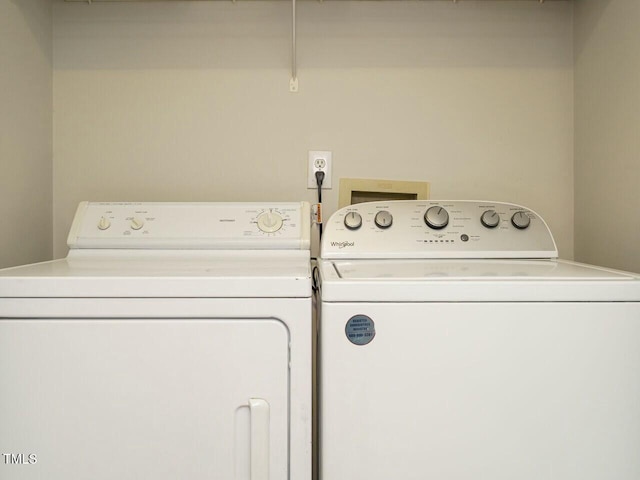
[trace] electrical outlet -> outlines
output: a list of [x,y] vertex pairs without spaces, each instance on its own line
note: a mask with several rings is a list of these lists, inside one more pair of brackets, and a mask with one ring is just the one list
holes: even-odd
[[331,189],[332,161],[332,151],[308,151],[308,189],[317,189],[317,183],[315,175],[316,171],[323,171],[325,175],[322,186],[322,189]]

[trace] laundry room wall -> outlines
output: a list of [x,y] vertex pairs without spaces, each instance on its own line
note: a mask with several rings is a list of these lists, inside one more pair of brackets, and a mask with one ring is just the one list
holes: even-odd
[[638,192],[640,184],[640,53],[639,45],[640,19],[640,3],[636,0],[582,0],[575,3],[575,235],[576,260],[640,272],[640,196]]
[[334,188],[324,194],[326,216],[337,208],[338,178],[350,177],[429,181],[432,198],[491,199],[520,203],[538,211],[550,223],[563,258],[573,257],[573,107],[572,2],[544,2],[314,2],[298,2],[298,93],[289,93],[291,35],[290,3],[285,1],[97,3],[90,4],[54,1],[54,247],[57,258],[66,254],[65,238],[78,202],[83,200],[172,201],[314,201],[315,192],[306,188],[307,150],[332,150]]
[[0,242],[0,268],[50,259],[52,255],[52,84],[52,10],[50,0],[0,0]]

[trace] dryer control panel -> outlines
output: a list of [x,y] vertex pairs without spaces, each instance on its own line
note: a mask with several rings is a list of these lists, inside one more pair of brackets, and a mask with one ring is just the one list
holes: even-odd
[[83,202],[78,207],[67,241],[69,248],[177,249],[310,249],[310,215],[308,203],[217,203]]
[[321,247],[321,257],[327,259],[342,258],[558,258],[557,248],[551,232],[542,218],[532,210],[518,205],[498,202],[478,201],[418,200],[362,203],[346,207],[333,214],[326,225]]

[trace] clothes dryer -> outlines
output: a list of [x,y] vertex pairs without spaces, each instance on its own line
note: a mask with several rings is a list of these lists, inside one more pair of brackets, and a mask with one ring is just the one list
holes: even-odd
[[65,259],[0,270],[0,478],[8,480],[219,479],[276,480],[311,479],[311,289],[309,259],[309,206],[305,203],[82,203],[78,208],[69,237],[70,253]]
[[532,480],[546,479],[573,480],[597,479],[638,480],[640,472],[640,278],[633,274],[557,259],[556,243],[543,219],[530,209],[508,203],[464,201],[412,201],[357,204],[341,209],[331,217],[325,228],[320,261],[321,294],[319,334],[320,479],[325,480],[451,479]]

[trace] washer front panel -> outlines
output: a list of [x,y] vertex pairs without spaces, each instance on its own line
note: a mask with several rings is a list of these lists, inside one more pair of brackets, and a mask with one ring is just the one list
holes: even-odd
[[[640,398],[640,305],[636,303],[420,303],[400,305],[392,303],[323,303],[320,333],[320,442],[321,446],[320,467],[325,479],[374,480],[422,480],[427,479],[490,480],[591,479],[637,480],[640,476],[640,417],[639,412]],[[345,326],[353,316],[365,316],[375,323],[375,337],[367,345],[355,345],[345,335]]]

